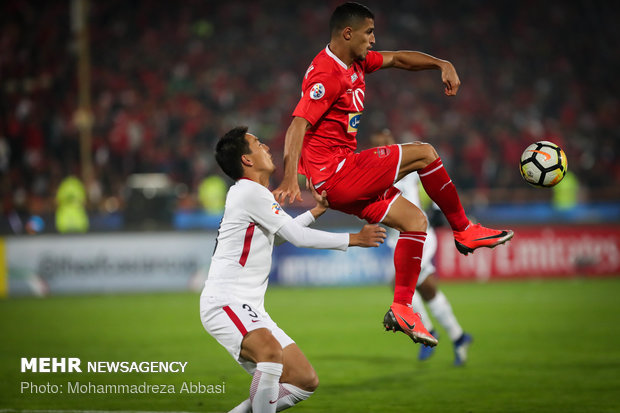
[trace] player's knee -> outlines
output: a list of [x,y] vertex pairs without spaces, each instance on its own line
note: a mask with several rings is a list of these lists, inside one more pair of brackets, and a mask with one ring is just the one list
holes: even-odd
[[300,388],[307,391],[312,392],[313,392],[317,389],[319,385],[319,381],[318,376],[314,370],[312,369],[306,376],[301,384]]
[[279,343],[274,339],[275,343],[270,343],[262,349],[260,358],[263,359],[259,361],[271,362],[278,363],[282,363],[283,358],[282,354],[282,349]]
[[313,392],[318,388],[319,384],[319,380],[317,375],[315,375],[314,378],[309,384],[307,388],[307,391],[311,391]]
[[420,211],[420,212],[416,217],[417,222],[416,226],[421,229],[419,230],[425,232],[426,232],[428,227],[428,221],[426,216]]
[[428,224],[425,214],[418,208],[406,200],[403,202],[397,199],[397,201],[390,210],[386,218],[383,223],[401,232],[417,231],[426,232]]
[[411,208],[408,212],[406,218],[402,224],[402,231],[417,231],[426,232],[428,226],[428,222],[426,217],[422,211],[417,208]]
[[285,371],[282,377],[282,381],[293,385],[305,391],[314,392],[318,388],[319,384],[319,380],[317,375],[314,369],[310,366],[308,366],[300,369],[298,365],[294,368],[285,368]]
[[435,149],[431,144],[425,143],[420,143],[421,153],[422,151],[423,159],[424,163],[427,165],[431,163],[436,160],[439,156]]
[[433,146],[427,143],[419,142],[413,142],[413,143],[402,146],[403,150],[403,156],[399,173],[399,179],[409,173],[422,169],[436,160],[439,156]]
[[258,329],[250,332],[244,339],[242,343],[241,356],[246,359],[256,362],[267,362],[282,363],[283,357],[283,351],[281,345],[273,335],[265,329]]

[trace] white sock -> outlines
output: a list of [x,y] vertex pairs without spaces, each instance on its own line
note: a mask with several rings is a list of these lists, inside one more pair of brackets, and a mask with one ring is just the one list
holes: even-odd
[[413,311],[419,313],[423,324],[429,332],[434,329],[434,327],[422,300],[420,293],[416,292],[413,296],[412,301],[412,305]]
[[463,330],[457,320],[454,314],[451,306],[445,295],[441,291],[437,291],[435,297],[427,303],[429,309],[438,322],[446,331],[452,341],[456,340],[463,334]]
[[[314,393],[312,392],[303,390],[289,383],[279,383],[279,389],[278,400],[276,404],[276,412],[281,411],[293,406],[298,403],[309,398]],[[250,399],[246,399],[236,407],[229,411],[229,413],[252,413],[252,405]]]
[[230,409],[229,413],[251,413],[252,411],[252,407],[251,400],[248,398],[231,410]]
[[293,406],[298,403],[310,397],[314,393],[312,392],[303,390],[291,384],[287,383],[281,383],[279,387],[279,392],[277,405],[276,410],[278,412],[286,409]]
[[276,410],[276,404],[278,399],[279,389],[279,381],[284,367],[281,363],[265,362],[258,362],[256,368],[250,388],[250,398],[253,413],[274,413]]

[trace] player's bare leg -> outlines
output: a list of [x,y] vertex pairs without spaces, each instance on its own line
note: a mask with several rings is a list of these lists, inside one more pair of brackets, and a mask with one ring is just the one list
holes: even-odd
[[481,247],[487,247],[491,248],[504,243],[513,237],[513,232],[509,230],[495,230],[471,223],[466,216],[460,201],[457,191],[434,148],[428,144],[420,142],[402,145],[402,158],[398,176],[399,180],[410,172],[417,171],[423,186],[428,195],[439,207],[446,217],[453,231],[457,248],[462,254],[466,255]]
[[294,343],[287,346],[283,349],[283,355],[284,369],[280,382],[292,384],[304,390],[311,392],[315,391],[319,384],[318,377],[314,369],[299,347]]
[[280,411],[288,408],[310,397],[319,385],[318,378],[314,369],[303,353],[295,343],[291,344],[282,349],[273,335],[267,329],[257,329],[247,334],[242,344],[241,356],[246,359],[257,363],[257,373],[265,368],[259,369],[259,365],[264,366],[259,360],[271,360],[271,363],[277,363],[278,359],[282,368],[281,375],[275,385],[273,385],[266,404],[258,405],[258,409],[265,408],[269,410],[257,410],[259,386],[264,385],[263,380],[265,372],[261,371],[256,380],[256,372],[253,379],[249,398],[230,411],[236,413],[241,413],[261,411]]
[[282,349],[279,343],[267,328],[261,328],[248,332],[245,336],[242,342],[240,356],[255,363],[266,362],[282,363],[283,358]]
[[293,406],[298,403],[310,397],[319,385],[318,377],[314,369],[299,347],[293,343],[283,349],[284,370],[282,375],[276,410],[280,411]]
[[405,143],[401,145],[402,151],[401,165],[398,174],[398,181],[410,173],[421,170],[437,159],[439,158],[439,156],[432,145],[422,142]]
[[395,281],[394,300],[384,318],[384,325],[386,330],[401,331],[408,335],[413,341],[432,346],[436,345],[437,341],[425,328],[418,314],[413,312],[411,304],[420,270],[422,253],[426,235],[427,221],[422,211],[403,197],[399,196],[393,203],[382,223],[401,232],[394,251]]
[[[279,392],[279,383],[283,370],[283,351],[279,343],[267,328],[261,328],[248,332],[242,340],[240,356],[245,359],[256,363],[256,367],[250,388],[250,403],[252,412],[257,413],[274,413],[276,410],[276,404]],[[239,411],[248,402],[244,402],[232,411]]]

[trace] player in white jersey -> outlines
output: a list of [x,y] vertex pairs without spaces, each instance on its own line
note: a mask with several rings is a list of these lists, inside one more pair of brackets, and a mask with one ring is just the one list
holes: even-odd
[[309,397],[319,384],[316,372],[294,341],[271,319],[264,306],[264,295],[267,287],[273,247],[276,238],[304,247],[346,250],[348,246],[378,247],[385,237],[385,230],[377,225],[367,225],[357,234],[332,233],[306,228],[328,208],[325,197],[313,192],[318,205],[294,219],[281,208],[268,188],[269,178],[275,169],[268,146],[262,143],[243,126],[231,130],[220,139],[216,147],[216,160],[225,173],[236,181],[227,194],[225,208],[207,279],[200,300],[200,316],[205,329],[218,341],[253,378],[250,388],[250,397],[234,408],[231,412],[273,412],[283,410]]
[[[438,281],[433,261],[437,248],[437,237],[433,228],[429,225],[427,229],[427,237],[423,249],[420,274],[417,282],[416,289],[419,294],[414,294],[412,301],[412,309],[419,314],[423,323],[434,337],[438,339],[438,335],[426,310],[425,303],[434,317],[447,333],[454,346],[455,365],[463,365],[467,359],[468,348],[473,338],[463,330],[454,313],[451,305],[444,293],[438,288]],[[420,180],[417,173],[410,173],[394,185],[401,191],[401,196],[424,211],[420,197]],[[371,136],[371,142],[373,146],[379,146],[395,144],[395,140],[390,131],[386,129]],[[418,356],[418,360],[426,360],[433,355],[435,347],[422,346]],[[399,234],[391,230],[387,242],[390,247],[394,248]]]

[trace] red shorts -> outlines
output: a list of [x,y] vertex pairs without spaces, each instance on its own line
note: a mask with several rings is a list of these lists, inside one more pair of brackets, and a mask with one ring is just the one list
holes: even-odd
[[354,215],[371,223],[377,223],[383,220],[393,202],[401,192],[393,186],[396,180],[400,166],[402,151],[400,145],[390,145],[370,149],[348,155],[343,161],[340,168],[318,188],[318,192],[326,190],[330,208]]

